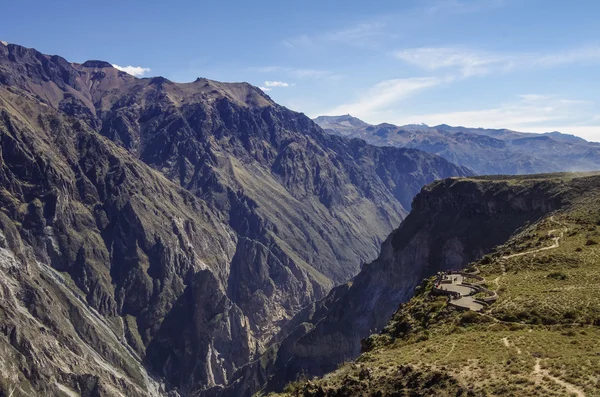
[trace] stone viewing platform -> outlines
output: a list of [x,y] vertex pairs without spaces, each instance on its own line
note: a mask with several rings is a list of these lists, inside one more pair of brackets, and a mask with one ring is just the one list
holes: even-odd
[[[480,311],[488,305],[497,299],[497,294],[493,291],[486,289],[481,285],[486,280],[475,273],[469,273],[455,271],[443,272],[438,273],[433,292],[442,295],[447,295],[449,299],[448,303],[453,306],[466,310]],[[474,296],[479,293],[484,293],[489,296],[479,298]],[[467,282],[466,279],[472,279],[477,280],[474,282]]]

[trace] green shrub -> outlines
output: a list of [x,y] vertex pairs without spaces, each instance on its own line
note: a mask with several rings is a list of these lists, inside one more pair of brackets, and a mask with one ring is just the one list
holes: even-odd
[[553,272],[547,275],[546,277],[558,280],[565,280],[569,277],[565,274],[557,271],[558,272]]
[[481,322],[481,316],[476,313],[476,312],[471,311],[467,311],[463,313],[461,317],[460,322],[461,325],[474,324]]

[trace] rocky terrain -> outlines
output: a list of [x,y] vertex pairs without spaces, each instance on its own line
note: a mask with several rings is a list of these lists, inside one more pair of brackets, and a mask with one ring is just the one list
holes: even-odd
[[[259,89],[244,83],[222,83],[204,79],[182,85],[160,77],[137,79],[100,60],[78,64],[16,45],[1,43],[0,48],[0,394],[9,395],[119,396],[186,395],[217,392],[231,381],[248,362],[258,358],[289,329],[297,329],[293,317],[316,300],[324,298],[331,287],[355,276],[362,264],[376,257],[381,243],[409,212],[413,196],[426,184],[442,178],[472,174],[440,157],[412,149],[386,148],[327,134],[307,117],[277,105]],[[257,387],[247,383],[246,392]]]
[[[306,379],[288,384],[284,396],[393,396],[398,395],[447,396],[600,396],[598,341],[600,337],[600,296],[596,285],[600,280],[599,253],[600,195],[600,175],[555,174],[542,176],[475,179],[450,182],[447,198],[470,186],[487,192],[487,210],[471,207],[471,211],[461,211],[457,217],[472,225],[475,231],[503,242],[467,266],[468,274],[477,274],[487,288],[497,294],[497,299],[484,304],[482,312],[471,311],[452,304],[452,300],[435,293],[435,277],[427,278],[418,284],[413,298],[399,307],[381,331],[363,340],[362,353],[354,362],[349,362],[321,379]],[[389,242],[396,253],[389,257],[398,267],[403,261],[402,252],[408,248],[404,234],[415,211],[405,221]],[[487,212],[508,221],[515,214],[513,226],[520,226],[512,231],[495,229],[496,223],[488,223],[486,231],[478,230],[472,219],[485,217]],[[490,197],[507,193],[513,208],[498,206]],[[425,196],[431,195],[448,182],[440,182],[425,190]],[[421,223],[416,234],[429,228]],[[367,267],[361,274],[370,273]]]
[[288,326],[278,345],[266,353],[262,358],[239,373],[239,381],[231,384],[237,387],[230,395],[243,395],[243,384],[266,382],[262,392],[278,391],[300,374],[309,377],[322,375],[337,368],[340,364],[357,357],[361,351],[361,340],[382,329],[400,304],[411,299],[423,279],[451,269],[459,269],[491,252],[496,246],[506,243],[515,233],[551,213],[567,206],[584,191],[585,181],[590,178],[570,179],[561,174],[524,177],[489,177],[442,180],[427,186],[415,198],[412,211],[399,227],[384,241],[379,258],[364,267],[360,273],[349,282],[333,289],[326,298],[304,309]]
[[542,134],[525,133],[504,129],[493,129],[454,127],[443,125],[431,127],[424,125],[412,125],[398,126],[386,123],[375,125],[371,125],[349,115],[343,116],[319,116],[314,121],[327,131],[333,134],[350,138],[358,138],[374,145],[414,148],[439,155],[456,164],[468,167],[480,175],[495,174],[522,174],[569,171],[591,171],[600,169],[600,143],[586,141],[576,136],[554,132]]

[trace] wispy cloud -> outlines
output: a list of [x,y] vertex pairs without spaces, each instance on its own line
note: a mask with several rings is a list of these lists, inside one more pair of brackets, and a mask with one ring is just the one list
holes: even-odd
[[316,79],[325,78],[337,78],[341,76],[339,75],[327,70],[308,68],[296,68],[277,66],[267,66],[265,67],[252,68],[251,70],[264,73],[284,73],[293,77],[298,78],[312,78]]
[[421,78],[393,79],[380,82],[361,95],[357,101],[341,105],[334,108],[325,113],[330,115],[351,114],[357,117],[372,117],[376,112],[381,112],[400,101],[412,95],[417,92],[443,83],[445,80],[431,77],[425,77]]
[[388,118],[389,122],[400,124],[415,124],[424,123],[430,125],[446,124],[469,127],[504,128],[528,132],[547,132],[557,130],[566,133],[572,133],[596,141],[600,140],[600,124],[594,103],[587,101],[567,99],[554,96],[531,94],[518,96],[512,101],[494,107],[472,110],[412,115],[390,114]]
[[531,60],[537,65],[547,67],[551,67],[565,65],[574,63],[595,62],[600,61],[600,46],[587,46],[556,53],[540,54],[532,56],[536,59]]
[[514,54],[498,53],[453,47],[425,47],[400,50],[393,53],[396,58],[419,67],[430,71],[443,69],[454,70],[464,77],[506,72],[519,69],[548,68],[583,62],[600,62],[600,46],[589,46],[555,53],[522,53]]
[[395,57],[406,62],[427,70],[449,69],[449,68],[458,70],[465,77],[486,74],[495,68],[501,68],[505,69],[509,68],[514,64],[509,57],[489,53],[448,47],[442,48],[423,47],[423,48],[406,49],[394,52]]
[[283,40],[283,44],[289,48],[298,49],[314,49],[324,47],[331,44],[365,48],[380,48],[382,44],[385,40],[397,37],[397,34],[389,32],[386,28],[388,24],[383,19],[368,22],[364,22],[351,27],[334,30],[319,34],[305,34]]
[[261,87],[259,87],[262,91],[267,92],[272,90],[271,88],[267,87],[259,86]]
[[473,77],[533,68],[550,68],[584,62],[600,62],[600,47],[585,47],[561,52],[541,54],[503,54],[450,47],[438,48],[427,47],[398,51],[394,53],[397,58],[431,72],[429,77],[395,79],[382,81],[359,95],[356,101],[343,104],[330,110],[325,114],[342,114],[349,113],[372,122],[383,122],[453,124],[499,128],[503,127],[525,129],[555,123],[559,125],[573,125],[572,120],[586,120],[590,114],[583,111],[590,103],[537,95],[524,95],[519,97],[519,101],[488,109],[451,112],[411,116],[401,115],[398,111],[400,102],[418,92],[445,84],[456,82]]
[[507,2],[506,0],[436,0],[429,2],[426,6],[426,12],[429,14],[435,14],[442,13],[447,14],[451,13],[458,14],[477,12],[493,9],[505,6]]
[[289,87],[290,85],[289,83],[280,81],[265,81],[264,84],[265,87]]
[[283,45],[292,49],[316,50],[340,45],[372,50],[380,50],[388,48],[390,43],[396,39],[403,37],[412,37],[416,29],[422,28],[424,18],[433,17],[446,18],[458,14],[464,14],[492,10],[506,5],[510,0],[422,0],[414,7],[409,6],[403,7],[403,11],[368,17],[360,23],[326,31],[305,33],[282,40]]
[[117,69],[125,72],[129,74],[137,77],[141,77],[150,72],[151,70],[150,68],[137,66],[121,66],[114,64],[112,66]]
[[373,21],[375,22],[362,23],[351,28],[334,31],[325,34],[321,37],[328,41],[336,42],[354,46],[367,46],[385,37],[394,36],[386,32],[385,29],[387,24],[382,21]]

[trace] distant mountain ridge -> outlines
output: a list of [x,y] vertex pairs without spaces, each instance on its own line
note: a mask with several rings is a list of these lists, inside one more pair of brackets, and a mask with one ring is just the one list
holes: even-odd
[[349,115],[341,116],[319,116],[313,120],[329,133],[350,138],[359,138],[377,146],[391,146],[407,148],[414,148],[439,155],[456,164],[468,167],[480,175],[491,174],[523,174],[570,171],[590,171],[600,169],[600,143],[589,142],[579,137],[554,131],[542,134],[518,132],[506,129],[493,129],[454,127],[444,124],[432,127],[423,124],[398,126],[386,123],[372,125]]

